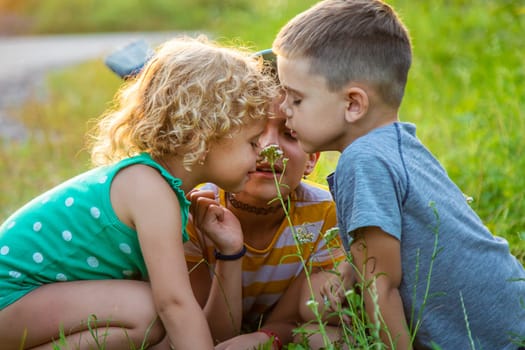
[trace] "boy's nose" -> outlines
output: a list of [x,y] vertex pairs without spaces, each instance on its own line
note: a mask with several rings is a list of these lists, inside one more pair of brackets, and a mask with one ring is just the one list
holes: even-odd
[[287,118],[285,124],[285,125],[288,129],[293,130],[291,126],[291,122],[290,118]]
[[279,104],[279,109],[283,112],[287,119],[292,117],[292,109],[288,106],[287,99],[286,97],[280,105]]

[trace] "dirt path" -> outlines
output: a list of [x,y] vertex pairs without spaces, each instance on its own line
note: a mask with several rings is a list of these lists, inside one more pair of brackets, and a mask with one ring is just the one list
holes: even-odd
[[137,39],[144,39],[153,46],[175,35],[175,33],[167,32],[155,33],[121,33],[77,35],[61,35],[26,37],[22,36],[6,37],[0,37],[0,141],[7,142],[17,140],[23,140],[27,135],[25,128],[17,119],[18,109],[27,97],[31,95],[42,95],[43,83],[43,78],[48,71],[94,59],[102,58],[117,47]]

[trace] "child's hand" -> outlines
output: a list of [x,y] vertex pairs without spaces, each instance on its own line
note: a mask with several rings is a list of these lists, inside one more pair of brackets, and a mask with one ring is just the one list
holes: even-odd
[[219,204],[212,191],[198,190],[194,190],[188,193],[187,198],[191,201],[190,212],[192,219],[193,225],[213,242],[217,250],[224,254],[234,254],[240,251],[243,245],[243,233],[239,222],[233,213]]
[[343,303],[345,300],[345,289],[344,285],[343,276],[339,276],[335,274],[332,274],[321,288],[320,291],[326,309],[332,312],[337,310]]
[[337,269],[338,273],[331,274],[331,276],[326,279],[325,283],[321,286],[320,291],[324,303],[328,310],[334,312],[339,310],[346,301],[345,292],[353,287],[355,283],[355,279],[353,274],[353,270],[350,264],[346,262],[341,262]]

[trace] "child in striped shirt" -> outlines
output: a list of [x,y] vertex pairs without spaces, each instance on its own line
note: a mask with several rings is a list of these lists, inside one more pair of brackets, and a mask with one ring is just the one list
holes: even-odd
[[[323,233],[336,225],[335,207],[329,192],[320,185],[302,179],[313,171],[320,153],[304,153],[296,139],[285,125],[286,120],[275,101],[274,115],[269,119],[259,142],[263,149],[271,145],[284,156],[274,162],[272,171],[272,162],[262,157],[258,160],[256,172],[252,174],[243,191],[236,193],[227,192],[212,184],[206,184],[191,195],[194,228],[190,224],[188,230],[190,239],[185,245],[186,258],[190,271],[190,280],[197,299],[203,307],[215,339],[223,342],[218,347],[253,348],[273,338],[275,346],[292,341],[292,331],[299,323],[307,321],[301,318],[301,310],[311,295],[306,283],[307,273],[314,281],[323,281],[319,277],[345,258],[338,236],[333,243],[325,241]],[[282,196],[287,205],[289,221],[281,203],[275,200],[277,193],[274,172],[281,183],[279,187]],[[271,52],[264,53],[271,56]]]

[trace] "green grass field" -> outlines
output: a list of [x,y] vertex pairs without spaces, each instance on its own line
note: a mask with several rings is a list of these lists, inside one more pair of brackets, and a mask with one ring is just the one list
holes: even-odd
[[[523,135],[525,131],[525,44],[521,37],[525,29],[525,5],[513,1],[479,0],[474,1],[452,0],[419,1],[391,0],[410,30],[414,47],[414,61],[399,119],[418,124],[418,135],[443,164],[452,178],[464,192],[474,198],[473,206],[490,229],[509,240],[513,251],[523,260],[525,255],[525,177],[522,173],[525,166]],[[13,11],[23,16],[29,33],[42,33],[145,30],[201,30],[212,33],[223,42],[249,46],[255,50],[269,47],[279,27],[294,15],[315,2],[311,0],[263,1],[234,0],[222,1],[159,0],[146,2],[134,1],[44,1],[30,0],[22,2],[4,0],[0,4],[4,11]],[[101,59],[51,74],[47,79],[48,97],[45,101],[29,101],[19,116],[34,131],[31,140],[17,144],[4,144],[0,149],[0,218],[4,218],[14,209],[41,191],[88,167],[88,155],[83,149],[83,137],[89,120],[102,112],[110,101],[120,82],[103,64]],[[332,170],[338,154],[325,154],[313,178],[322,182],[325,175]],[[75,13],[83,13],[81,20]]]
[[[472,205],[486,224],[494,233],[507,239],[513,252],[525,262],[525,152],[525,40],[525,3],[511,0],[442,0],[424,1],[390,0],[410,30],[414,48],[414,57],[405,98],[400,113],[400,120],[417,123],[419,137],[444,165],[451,177],[466,194],[474,198]],[[23,32],[36,34],[116,31],[199,30],[211,33],[223,42],[247,46],[257,50],[269,47],[280,26],[294,15],[317,1],[310,0],[222,0],[112,0],[68,0],[0,0],[0,12],[15,14],[23,25]],[[0,223],[14,210],[37,194],[88,168],[90,159],[84,148],[84,135],[91,119],[99,115],[109,104],[120,83],[119,79],[104,66],[101,59],[52,73],[46,79],[46,99],[30,99],[20,112],[19,117],[32,132],[30,139],[17,143],[0,143]],[[326,174],[333,170],[338,156],[335,152],[322,155],[320,164],[311,178],[322,183]]]

